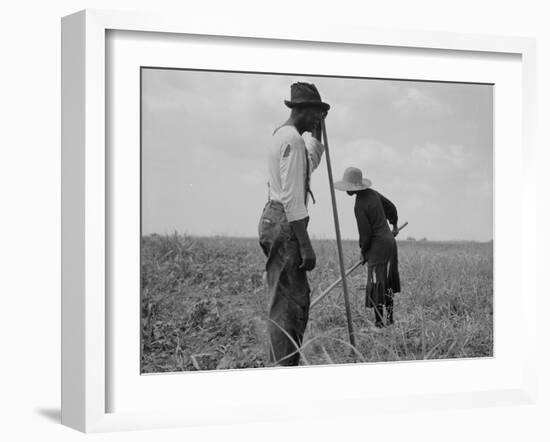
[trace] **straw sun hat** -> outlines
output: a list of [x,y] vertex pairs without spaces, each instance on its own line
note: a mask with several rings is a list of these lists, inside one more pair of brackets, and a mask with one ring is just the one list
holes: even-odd
[[363,190],[369,188],[372,184],[371,180],[362,177],[362,173],[360,169],[353,167],[348,167],[344,172],[343,179],[334,183],[335,189],[343,191],[358,191]]

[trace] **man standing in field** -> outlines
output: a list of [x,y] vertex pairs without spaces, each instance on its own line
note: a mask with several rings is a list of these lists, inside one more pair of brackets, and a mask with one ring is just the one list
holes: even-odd
[[[299,365],[300,357],[299,351],[309,316],[310,290],[306,273],[315,267],[316,259],[307,230],[309,218],[307,208],[309,195],[314,200],[309,184],[312,171],[319,165],[324,151],[321,141],[321,120],[325,118],[330,106],[322,101],[317,88],[312,84],[298,82],[291,85],[291,99],[284,102],[292,110],[287,121],[275,130],[268,145],[267,158],[269,199],[263,210],[259,225],[259,238],[262,249],[267,258],[266,267],[268,292],[271,298],[268,325],[270,352],[269,356],[270,362],[287,366]],[[313,136],[306,139],[301,136],[309,131]]]

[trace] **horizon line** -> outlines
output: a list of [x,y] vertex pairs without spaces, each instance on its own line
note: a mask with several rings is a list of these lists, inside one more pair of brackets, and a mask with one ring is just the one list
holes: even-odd
[[[177,231],[170,233],[163,233],[153,232],[145,234],[141,232],[141,238],[154,235],[161,236],[171,236],[175,235],[198,238],[219,238],[242,239],[253,239],[258,240],[258,236],[240,236],[224,234],[203,235],[197,234],[181,233]],[[418,238],[414,237],[405,237],[403,238],[396,238],[396,241],[417,242],[472,242],[483,243],[494,242],[493,238],[484,240],[468,239],[430,239],[427,237],[422,237]],[[314,240],[336,240],[336,238],[322,237],[318,237],[312,234],[309,239]],[[342,238],[342,241],[358,241],[358,238]]]

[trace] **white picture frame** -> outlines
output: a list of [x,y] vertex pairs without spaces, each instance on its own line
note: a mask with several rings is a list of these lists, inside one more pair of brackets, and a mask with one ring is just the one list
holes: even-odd
[[[107,119],[106,36],[107,31],[141,31],[169,34],[268,39],[291,42],[336,43],[343,45],[373,45],[382,48],[397,47],[407,49],[418,48],[472,52],[481,57],[486,53],[512,54],[521,57],[521,121],[516,122],[521,128],[521,189],[522,211],[521,236],[522,276],[534,265],[526,258],[536,256],[536,241],[530,233],[529,220],[535,219],[535,188],[534,161],[535,51],[534,40],[525,38],[367,29],[342,26],[313,27],[264,22],[234,25],[229,22],[215,23],[194,17],[167,17],[121,12],[86,10],[63,18],[62,27],[62,423],[83,432],[92,432],[229,422],[241,422],[290,417],[295,414],[276,401],[270,408],[258,409],[257,405],[243,403],[247,398],[235,399],[235,407],[241,414],[209,412],[199,407],[193,415],[187,411],[145,410],[129,412],[108,412],[107,398],[111,387],[107,373],[111,357],[107,340],[110,312],[107,297],[108,277],[106,263],[110,233],[106,226],[111,202],[106,171]],[[378,397],[375,405],[365,397],[332,396],[324,400],[313,400],[307,413],[312,416],[370,413],[375,409],[388,411],[494,405],[516,403],[533,403],[535,394],[535,323],[531,321],[520,330],[525,347],[519,358],[523,368],[521,380],[501,388],[485,390],[480,388],[467,392]],[[521,281],[520,311],[526,316],[530,305],[536,304],[535,279],[523,277]],[[242,378],[247,372],[225,375]]]

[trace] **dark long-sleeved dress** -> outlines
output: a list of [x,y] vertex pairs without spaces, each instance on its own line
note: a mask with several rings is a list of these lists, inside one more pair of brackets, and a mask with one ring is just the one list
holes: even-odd
[[400,293],[400,282],[398,268],[397,245],[394,237],[389,227],[387,220],[393,225],[397,224],[398,216],[396,207],[392,202],[373,189],[366,189],[358,192],[357,191],[354,209],[359,233],[359,244],[362,255],[367,261],[368,267],[366,303],[367,307],[389,304],[388,293]]

